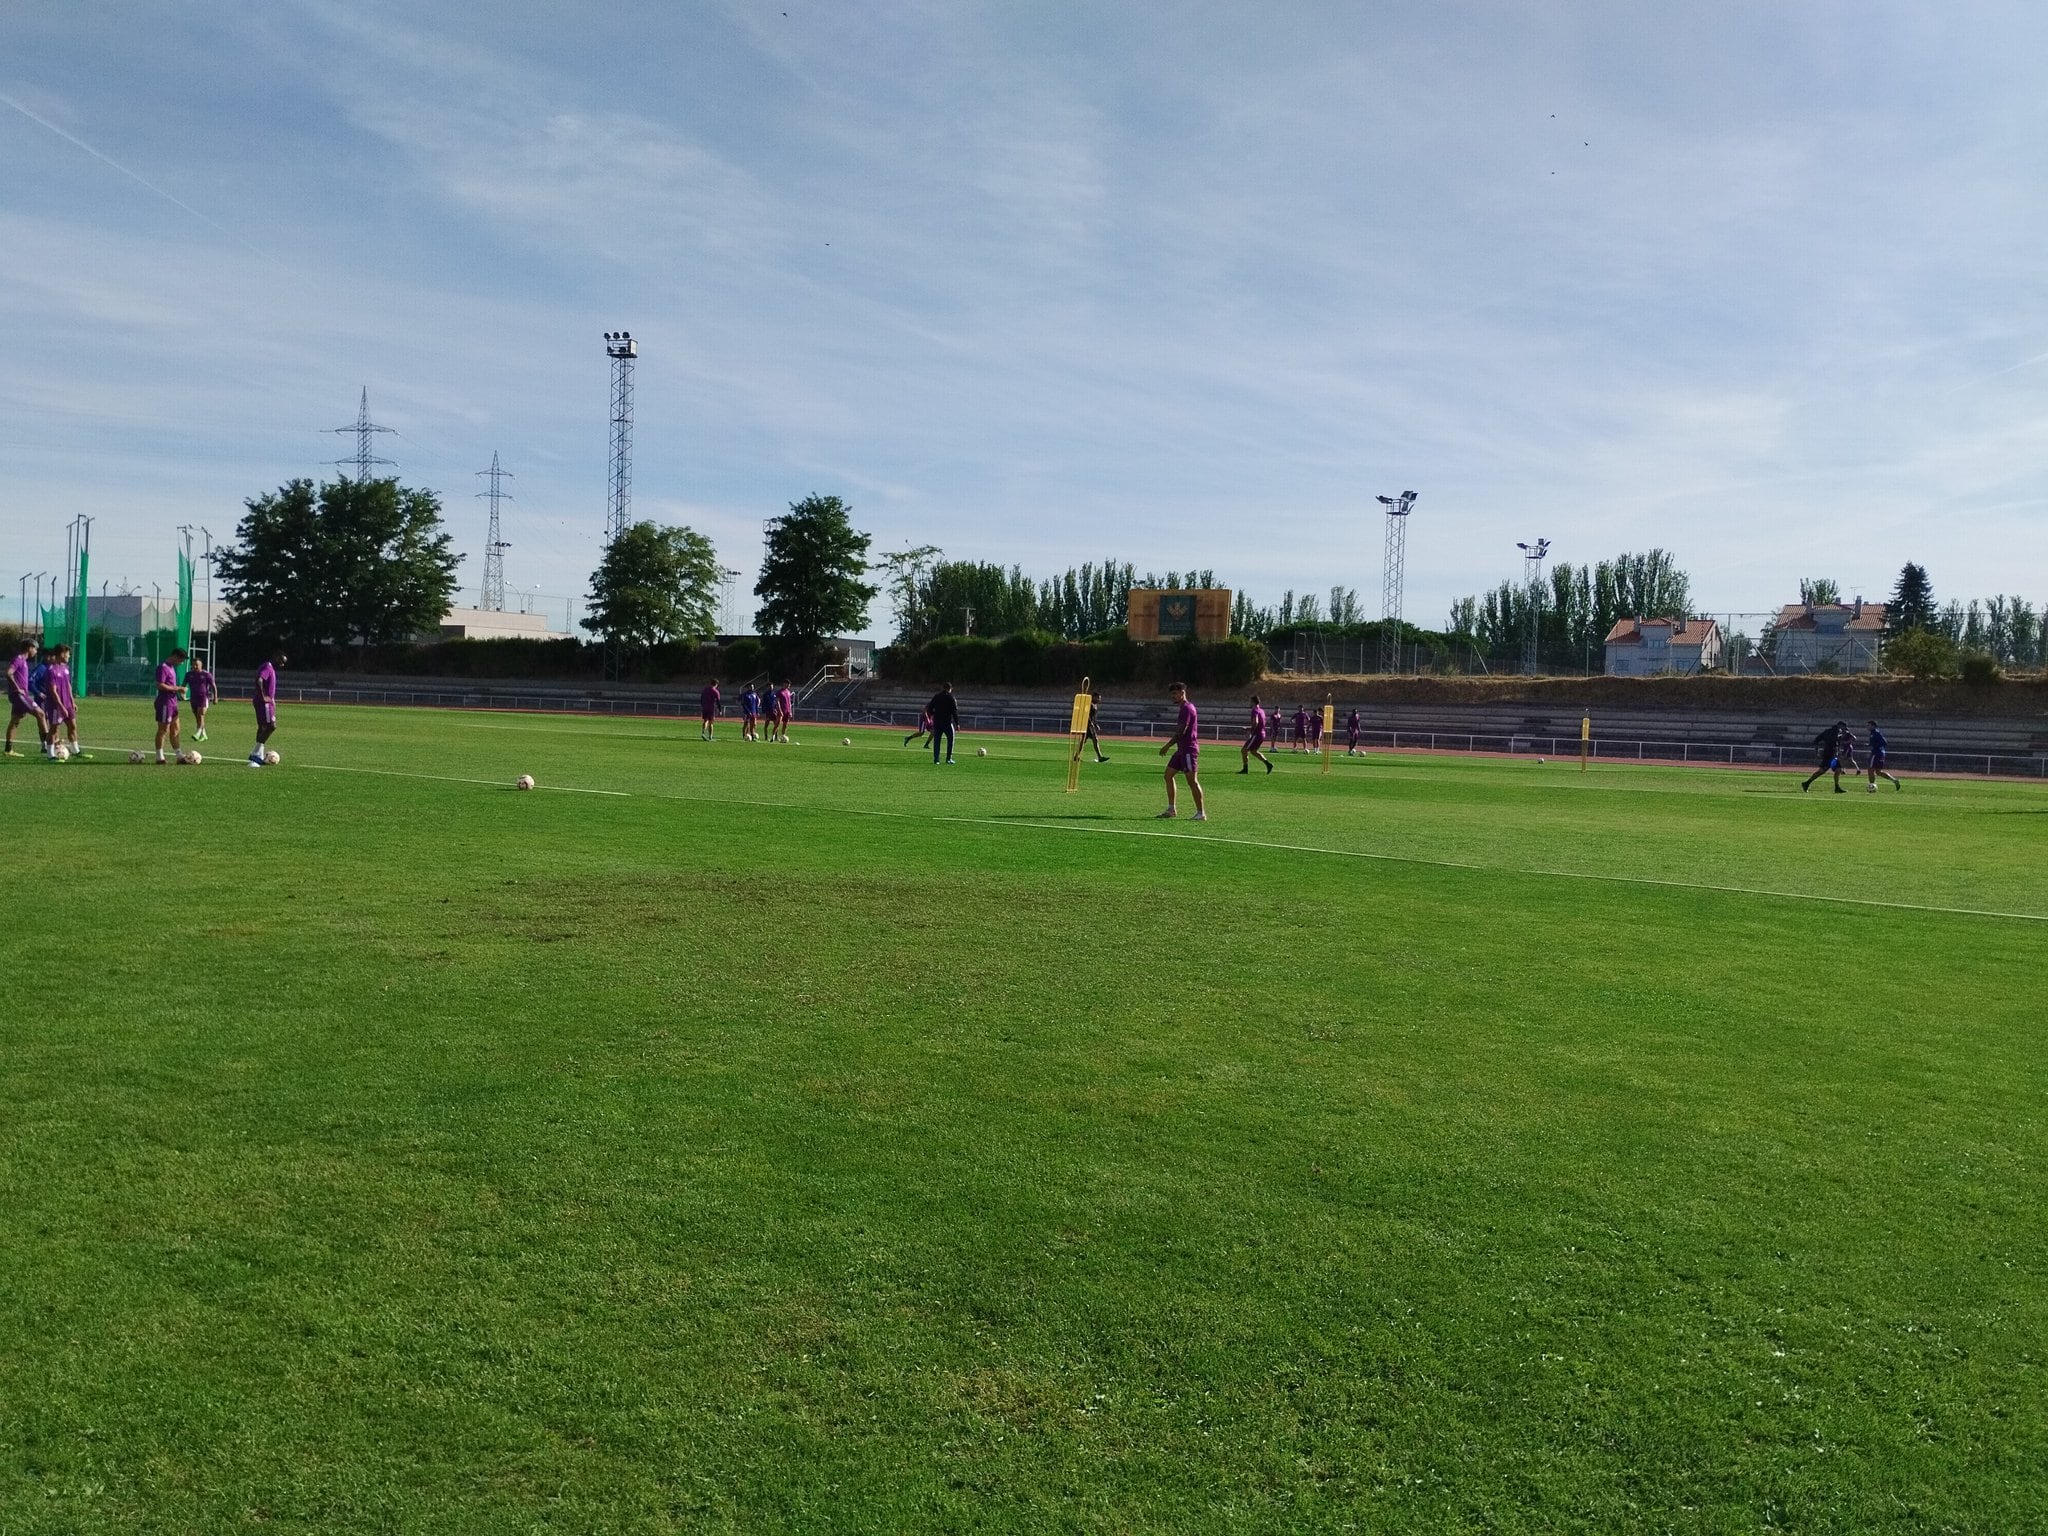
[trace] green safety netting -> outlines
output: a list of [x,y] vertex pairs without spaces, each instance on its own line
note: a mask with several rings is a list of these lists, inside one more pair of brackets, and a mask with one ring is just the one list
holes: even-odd
[[[179,554],[178,579],[178,601],[176,625],[176,646],[189,654],[192,641],[193,594],[194,578],[193,563],[188,553],[181,550]],[[186,668],[180,668],[179,675],[181,683],[189,666],[189,660]]]
[[42,609],[42,641],[45,646],[68,644],[71,648],[71,669],[74,692],[83,697],[89,692],[88,622],[86,601],[89,555],[81,550],[72,591],[65,602]]

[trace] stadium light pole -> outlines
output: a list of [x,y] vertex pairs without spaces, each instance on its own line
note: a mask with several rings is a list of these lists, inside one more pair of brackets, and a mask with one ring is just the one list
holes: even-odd
[[27,587],[33,573],[24,573],[20,581],[20,608],[21,612],[20,627],[25,631],[27,627]]
[[216,635],[218,624],[214,603],[214,579],[215,563],[218,553],[214,546],[210,532],[203,524],[199,527],[205,542],[203,558],[206,571],[205,594],[207,621],[206,670],[213,671],[217,646]]
[[1546,538],[1538,538],[1534,543],[1518,542],[1517,546],[1524,554],[1529,614],[1524,648],[1523,675],[1535,675],[1537,670],[1540,567],[1549,550],[1551,541]]
[[607,540],[616,540],[630,523],[633,413],[633,372],[638,353],[637,343],[628,331],[605,333],[606,352],[612,364],[610,428],[610,450]]
[[[632,472],[633,374],[639,347],[629,331],[604,332],[607,355],[611,362],[608,511],[606,526],[606,546],[616,543],[630,523]],[[610,633],[603,634],[605,680],[615,682],[623,676],[625,649],[617,636]]]
[[1383,559],[1383,589],[1380,670],[1386,673],[1398,671],[1404,598],[1405,568],[1405,549],[1407,518],[1418,495],[1410,489],[1397,497],[1380,495],[1375,498],[1385,509],[1385,545]]

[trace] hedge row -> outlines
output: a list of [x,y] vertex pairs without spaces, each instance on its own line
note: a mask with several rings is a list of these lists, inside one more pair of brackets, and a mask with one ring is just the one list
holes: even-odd
[[1098,684],[1164,683],[1178,679],[1199,687],[1240,687],[1262,677],[1268,655],[1263,645],[1237,636],[1214,642],[1186,640],[1144,646],[1120,632],[1107,639],[1070,641],[1042,632],[1021,632],[998,638],[941,636],[917,646],[897,645],[883,649],[878,658],[878,672],[889,681],[1020,686],[1078,684],[1085,675]]

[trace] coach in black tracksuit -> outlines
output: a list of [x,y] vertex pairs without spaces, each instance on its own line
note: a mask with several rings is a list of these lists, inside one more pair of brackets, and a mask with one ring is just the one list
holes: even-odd
[[930,732],[935,766],[941,761],[941,744],[943,739],[944,763],[951,764],[954,760],[953,754],[958,718],[958,708],[952,684],[948,681],[927,705],[930,722]]
[[1814,743],[1818,764],[1816,771],[1802,783],[1802,791],[1809,789],[1812,783],[1831,772],[1835,775],[1834,789],[1838,793],[1844,793],[1840,782],[1841,774],[1839,756],[1841,741],[1847,722],[1838,721],[1818,734]]

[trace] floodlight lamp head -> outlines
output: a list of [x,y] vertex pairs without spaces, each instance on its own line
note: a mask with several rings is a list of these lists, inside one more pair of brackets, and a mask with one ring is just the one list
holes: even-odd
[[1391,508],[1395,505],[1394,498],[1384,495],[1378,495],[1375,499],[1380,503]]

